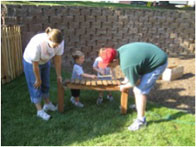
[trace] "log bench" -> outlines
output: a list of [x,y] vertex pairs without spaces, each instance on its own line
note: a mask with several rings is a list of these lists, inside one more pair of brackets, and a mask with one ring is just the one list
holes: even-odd
[[[59,112],[63,112],[64,110],[64,90],[68,88],[73,89],[89,90],[104,91],[120,91],[119,84],[120,86],[120,80],[66,80],[66,81],[62,83],[58,82],[58,110]],[[121,112],[122,114],[126,114],[127,112],[128,92],[121,92]]]

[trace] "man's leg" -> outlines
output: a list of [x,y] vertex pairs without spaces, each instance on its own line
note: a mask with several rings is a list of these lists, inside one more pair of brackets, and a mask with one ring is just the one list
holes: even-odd
[[135,92],[135,100],[137,112],[137,118],[141,118],[145,116],[145,112],[147,99],[147,96],[143,94],[136,94]]

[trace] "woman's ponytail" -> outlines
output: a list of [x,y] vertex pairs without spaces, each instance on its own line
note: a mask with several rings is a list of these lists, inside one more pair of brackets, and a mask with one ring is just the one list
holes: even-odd
[[47,27],[45,30],[45,33],[49,34],[49,31],[50,33],[52,29],[51,28],[51,27]]
[[51,41],[52,41],[59,44],[62,42],[63,38],[63,36],[60,30],[58,29],[53,28],[53,30],[51,27],[47,27],[45,31],[45,33],[47,33]]

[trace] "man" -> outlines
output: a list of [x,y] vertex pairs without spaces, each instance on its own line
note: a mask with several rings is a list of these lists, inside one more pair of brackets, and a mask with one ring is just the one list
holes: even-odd
[[133,87],[133,91],[135,96],[135,100],[137,112],[137,117],[135,121],[127,128],[131,131],[135,131],[141,128],[142,127],[147,125],[146,116],[145,118],[145,113],[147,98],[147,94],[148,94],[158,78],[163,72],[167,66],[167,54],[162,50],[158,47],[152,44],[143,42],[137,42],[133,43],[130,43],[122,46],[116,51],[115,49],[109,48],[104,51],[101,55],[103,62],[99,64],[102,68],[109,66],[107,67],[113,68],[119,65],[121,69],[125,76],[126,77],[128,78],[129,82],[124,85],[120,85],[120,90],[125,92],[126,91]]

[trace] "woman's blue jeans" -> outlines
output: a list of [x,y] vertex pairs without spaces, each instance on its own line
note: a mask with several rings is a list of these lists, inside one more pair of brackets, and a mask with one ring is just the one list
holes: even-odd
[[41,102],[42,98],[49,98],[50,76],[50,68],[51,64],[50,61],[42,65],[39,65],[40,74],[41,82],[42,80],[41,87],[39,88],[34,88],[34,84],[36,79],[35,80],[35,75],[33,69],[33,65],[27,62],[23,59],[23,63],[24,71],[29,92],[31,100],[32,103],[36,104]]

